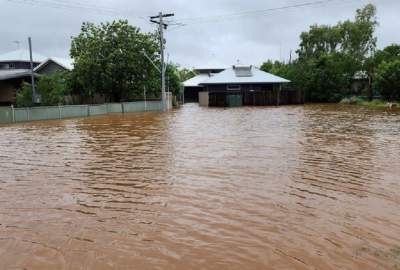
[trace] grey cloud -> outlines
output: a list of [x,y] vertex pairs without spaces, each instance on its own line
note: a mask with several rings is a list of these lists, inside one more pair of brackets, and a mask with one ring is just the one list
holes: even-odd
[[[313,24],[331,24],[354,17],[355,10],[370,2],[377,6],[380,25],[377,31],[379,48],[392,43],[400,43],[398,14],[400,10],[400,2],[396,0],[338,0],[325,5],[264,13],[260,15],[245,16],[202,23],[193,18],[213,16],[224,14],[263,9],[307,2],[303,0],[270,1],[250,0],[191,1],[183,0],[162,0],[134,1],[122,0],[114,1],[104,0],[98,1],[90,0],[82,3],[76,0],[59,0],[57,2],[84,8],[51,8],[38,4],[30,5],[31,0],[24,1],[16,0],[0,0],[0,16],[1,26],[0,53],[16,49],[15,40],[23,41],[20,47],[26,47],[26,40],[29,35],[33,38],[35,51],[50,56],[67,57],[69,52],[70,37],[78,34],[82,21],[91,21],[97,23],[125,17],[132,24],[138,26],[144,31],[153,31],[155,27],[148,22],[147,17],[162,11],[176,13],[174,21],[188,24],[183,27],[172,26],[166,35],[170,60],[187,67],[211,64],[229,65],[239,59],[243,62],[259,65],[266,59],[288,59],[290,50],[297,50],[300,33]],[[101,12],[106,8],[114,12]]]

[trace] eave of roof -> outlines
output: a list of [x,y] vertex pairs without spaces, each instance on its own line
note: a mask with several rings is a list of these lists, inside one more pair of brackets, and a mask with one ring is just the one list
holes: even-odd
[[[31,76],[31,71],[28,69],[13,69],[9,70],[0,70],[0,81],[13,79],[27,77]],[[39,76],[39,75],[35,73],[35,77]]]
[[183,83],[184,87],[199,87],[201,82],[208,80],[211,77],[207,74],[200,74],[184,82]]

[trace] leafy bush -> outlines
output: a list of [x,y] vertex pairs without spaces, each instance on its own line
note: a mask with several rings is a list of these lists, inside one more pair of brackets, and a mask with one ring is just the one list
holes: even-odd
[[[64,72],[57,72],[51,75],[40,77],[36,84],[36,89],[37,93],[41,95],[41,105],[46,106],[53,106],[65,103],[64,102],[65,96],[69,93],[68,82],[68,78],[69,74]],[[30,107],[34,105],[32,101],[32,89],[31,84],[27,83],[23,83],[21,89],[17,91],[16,102],[17,107]]]
[[340,104],[349,104],[353,105],[360,104],[365,101],[363,99],[359,97],[353,96],[354,97],[346,98],[342,99],[340,102]]
[[67,78],[68,74],[63,72],[57,72],[49,76],[44,76],[39,79],[37,85],[37,90],[39,94],[40,92],[41,98],[41,105],[48,106],[63,104],[65,95],[67,95],[69,91],[67,87]]
[[393,101],[400,101],[400,60],[396,60],[389,62],[383,62],[378,68],[376,72],[376,76],[374,86],[386,100]]
[[33,105],[32,98],[32,88],[31,84],[27,83],[23,83],[22,87],[21,88],[17,93],[16,98],[16,106],[19,107],[30,107]]

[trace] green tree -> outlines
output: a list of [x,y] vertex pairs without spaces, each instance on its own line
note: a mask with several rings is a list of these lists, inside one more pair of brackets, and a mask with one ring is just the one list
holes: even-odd
[[179,72],[179,77],[181,82],[183,82],[192,78],[196,76],[197,75],[195,71],[194,70],[183,68],[185,69],[180,69]]
[[65,103],[65,96],[70,92],[68,88],[68,72],[57,72],[48,76],[44,76],[39,79],[36,87],[38,92],[41,96],[41,105],[48,106],[63,104]]
[[[69,72],[56,72],[55,74],[40,77],[37,81],[36,85],[36,89],[37,93],[41,95],[41,106],[51,106],[55,105],[64,104],[65,96],[69,94],[69,89],[68,85],[69,77]],[[30,107],[34,105],[32,102],[32,88],[31,84],[27,83],[23,83],[21,88],[17,92],[16,99],[16,103],[17,107]]]
[[315,25],[311,26],[309,31],[302,33],[300,37],[301,41],[299,50],[297,51],[299,58],[293,66],[292,74],[293,78],[287,77],[306,92],[306,99],[309,101],[323,102],[336,101],[350,94],[352,80],[357,71],[364,70],[368,62],[368,58],[373,54],[376,46],[376,38],[374,34],[377,25],[376,14],[376,8],[372,5],[368,5],[361,9],[357,10],[354,21],[347,20],[332,26],[326,25]]
[[272,73],[273,67],[274,69],[274,64],[277,63],[276,61],[275,63],[271,60],[268,60],[262,64],[260,68],[261,70],[265,72]]
[[33,106],[32,97],[32,85],[28,83],[24,82],[22,85],[21,89],[18,90],[16,96],[16,106],[19,107],[31,107]]
[[[373,100],[373,88],[377,87],[373,87],[375,78],[376,78],[376,73],[378,68],[381,64],[385,62],[388,63],[392,61],[399,60],[400,60],[400,45],[398,44],[392,44],[381,50],[376,51],[374,54],[367,58],[366,62],[365,63],[365,70],[367,71],[369,78],[369,100]],[[378,91],[380,90],[378,89],[374,89]]]
[[180,96],[182,85],[180,79],[180,74],[177,65],[173,64],[168,64],[167,67],[166,74],[167,78],[167,82],[168,90],[175,96]]
[[384,98],[390,101],[400,101],[400,59],[396,59],[396,60],[388,62],[382,62],[377,69],[376,74],[376,78],[374,84]]
[[127,21],[122,20],[109,23],[101,23],[99,26],[92,23],[83,23],[80,34],[72,39],[71,52],[71,56],[74,60],[74,68],[72,79],[75,80],[74,85],[81,87],[81,93],[92,98],[97,93],[103,94],[109,97],[113,101],[122,101],[131,99],[142,96],[144,86],[147,87],[149,95],[159,95],[155,85],[160,76],[143,53],[144,50],[151,58],[154,62],[158,62],[158,47],[157,36],[154,34],[144,33],[140,32],[140,29],[129,25]]

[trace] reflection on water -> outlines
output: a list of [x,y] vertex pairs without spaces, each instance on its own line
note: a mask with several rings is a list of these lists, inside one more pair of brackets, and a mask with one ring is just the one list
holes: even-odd
[[116,115],[93,118],[31,123],[0,127],[0,269],[222,269],[366,269],[398,269],[400,265],[400,181],[400,114],[336,105],[316,105],[270,108],[209,109],[187,104],[181,109],[167,114],[155,113]]

